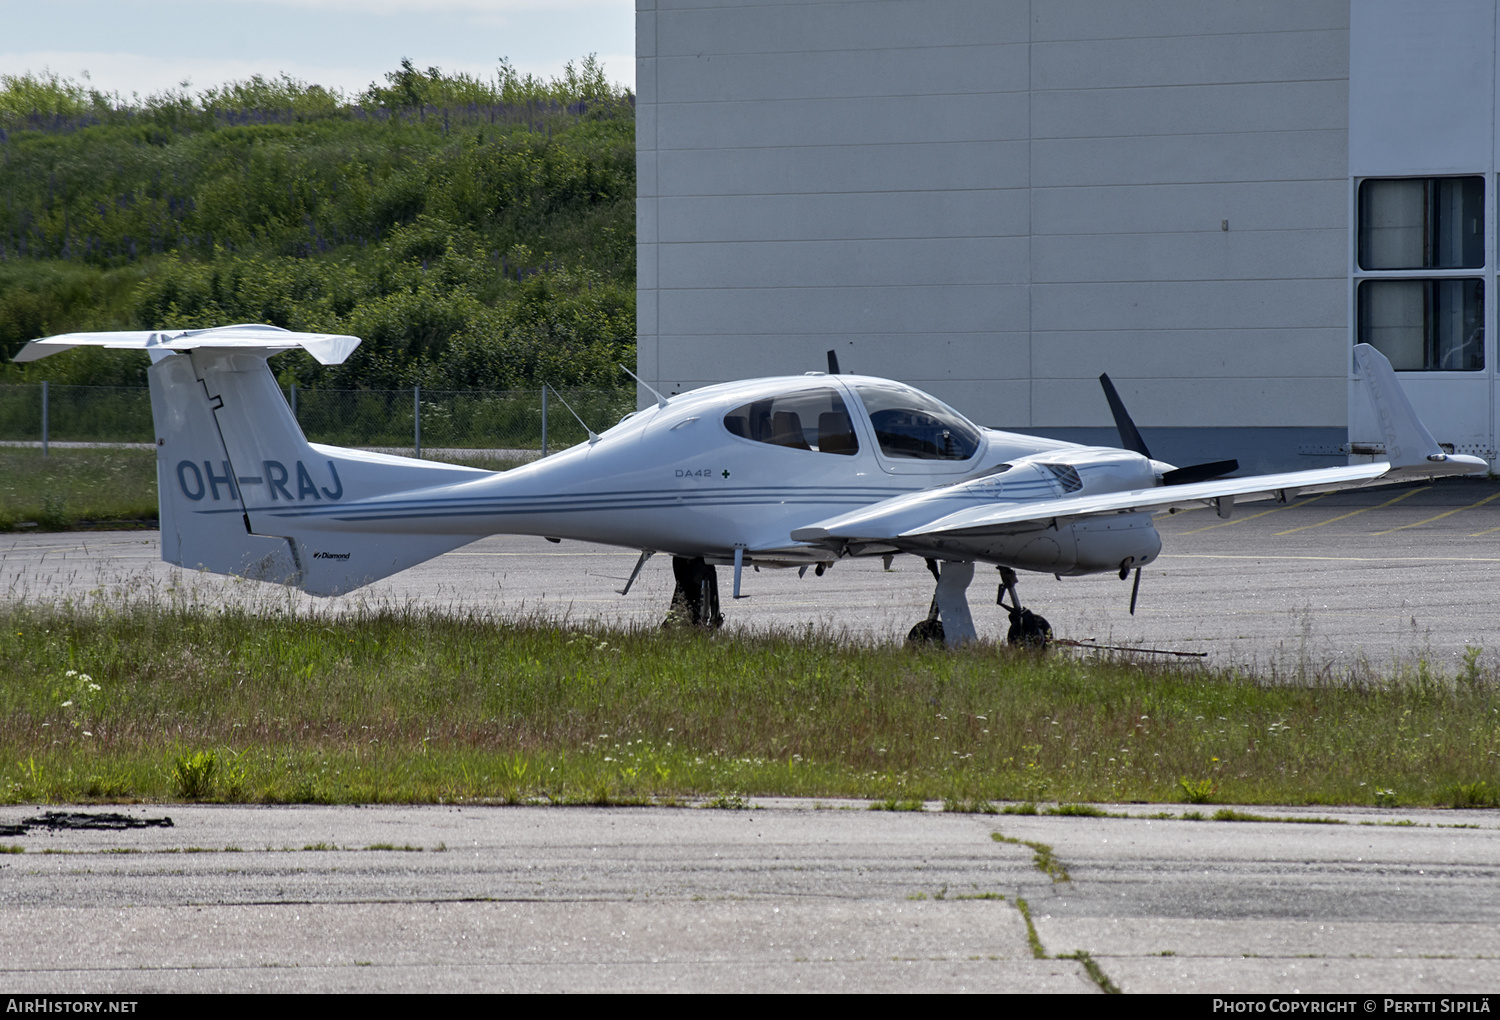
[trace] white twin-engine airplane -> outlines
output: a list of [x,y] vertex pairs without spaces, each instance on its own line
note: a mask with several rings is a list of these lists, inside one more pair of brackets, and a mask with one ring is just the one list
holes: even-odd
[[965,595],[979,562],[998,566],[1012,640],[1045,645],[1050,627],[1018,602],[1016,569],[1071,576],[1117,571],[1122,579],[1157,558],[1162,542],[1152,522],[1153,511],[1208,505],[1227,518],[1236,500],[1290,501],[1302,493],[1487,471],[1485,460],[1444,453],[1414,413],[1385,357],[1365,344],[1354,351],[1384,433],[1387,461],[1247,477],[1218,477],[1236,469],[1233,461],[1178,468],[1152,459],[1106,378],[1102,380],[1126,449],[1089,447],[978,427],[935,398],[895,381],[840,373],[830,353],[829,372],[731,382],[667,397],[571,449],[502,473],[308,443],[266,364],[271,355],[300,346],[323,364],[341,364],[360,342],[356,337],[289,332],[258,324],[193,331],[68,334],[32,341],[14,359],[24,363],[77,345],[146,350],[156,435],[162,557],[171,564],[292,585],[314,595],[341,594],[488,535],[510,532],[640,549],[625,595],[650,555],[671,554],[676,582],[672,615],[710,628],[721,623],[715,566],[733,565],[736,598],[744,565],[825,569],[845,556],[923,556],[937,581],[931,611],[909,636],[959,645],[977,636]]

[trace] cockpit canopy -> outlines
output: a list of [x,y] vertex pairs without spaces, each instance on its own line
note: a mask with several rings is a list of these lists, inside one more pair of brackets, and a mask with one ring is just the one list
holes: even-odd
[[981,436],[979,430],[955,411],[919,390],[894,382],[856,382],[854,387],[869,414],[872,427],[883,454],[891,458],[962,461],[971,458],[979,448]]
[[[980,445],[981,431],[956,412],[913,387],[886,381],[866,381],[852,383],[866,411],[882,455],[895,459],[962,461],[974,456]],[[859,453],[859,438],[840,390],[823,385],[757,399],[728,411],[723,420],[728,432],[748,440],[795,449],[849,456]]]
[[724,424],[732,434],[755,441],[797,449],[844,455],[855,455],[860,447],[846,406],[838,390],[821,387],[782,394],[754,401],[731,410],[725,417]]

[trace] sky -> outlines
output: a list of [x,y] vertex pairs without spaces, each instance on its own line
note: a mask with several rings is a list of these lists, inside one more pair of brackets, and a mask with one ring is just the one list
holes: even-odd
[[434,66],[490,79],[503,56],[521,72],[552,78],[561,72],[566,62],[597,54],[610,80],[634,88],[634,0],[0,0],[0,74],[55,72],[98,89],[128,98],[181,87],[185,80],[192,92],[255,75],[288,76],[357,94],[408,58],[420,69]]

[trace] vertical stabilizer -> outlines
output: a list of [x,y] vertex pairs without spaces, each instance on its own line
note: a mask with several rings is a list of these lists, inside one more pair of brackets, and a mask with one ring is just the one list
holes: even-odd
[[1372,346],[1362,343],[1355,346],[1354,352],[1377,419],[1384,435],[1387,456],[1393,468],[1410,467],[1445,460],[1444,452],[1418,416],[1398,381],[1389,361]]
[[239,470],[226,447],[215,414],[219,400],[209,394],[189,355],[169,355],[154,363],[148,371],[156,439],[158,491],[163,560],[183,567],[238,575],[279,583],[298,584],[300,575],[291,545],[286,538],[253,534],[242,493]]

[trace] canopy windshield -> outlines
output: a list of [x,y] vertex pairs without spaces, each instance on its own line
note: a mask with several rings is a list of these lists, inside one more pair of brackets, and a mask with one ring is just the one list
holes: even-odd
[[882,453],[889,458],[959,461],[969,459],[978,451],[981,435],[979,429],[957,412],[919,390],[898,383],[882,382],[878,383],[856,383],[855,388],[867,411]]
[[837,391],[831,388],[820,387],[781,394],[752,402],[731,410],[724,418],[725,428],[734,435],[754,441],[792,449],[850,456],[857,454],[859,446],[845,403]]

